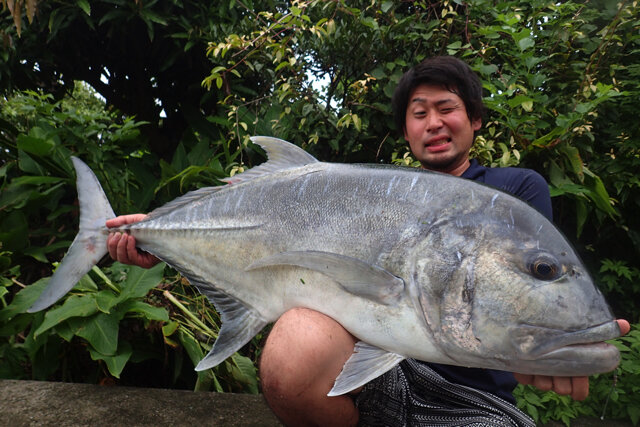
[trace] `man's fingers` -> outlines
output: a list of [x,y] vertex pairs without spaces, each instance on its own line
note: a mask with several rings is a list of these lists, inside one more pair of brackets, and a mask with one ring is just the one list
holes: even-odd
[[551,390],[562,395],[569,395],[575,400],[583,400],[589,395],[589,381],[588,377],[568,377],[554,376],[556,377],[537,375],[529,375],[514,373],[514,376],[519,383],[526,385],[531,385],[543,391],[547,391]]
[[109,254],[110,255],[112,259],[117,260],[117,245],[121,235],[121,233],[110,233],[107,239],[107,246]]
[[571,393],[571,397],[575,400],[580,401],[586,399],[589,393],[589,377],[571,377],[572,388]]
[[548,391],[553,389],[553,378],[549,376],[537,375],[535,375],[533,379],[533,385],[537,388],[544,391]]
[[513,373],[513,374],[517,382],[524,385],[533,385],[533,383],[534,375],[530,375],[517,373]]
[[630,325],[628,321],[623,319],[618,319],[617,322],[619,327],[621,331],[621,335],[626,335],[630,330]]
[[143,220],[148,216],[145,214],[132,214],[128,215],[122,215],[115,218],[110,219],[106,221],[106,226],[109,228],[117,227],[137,222]]
[[551,377],[552,385],[552,390],[559,394],[564,395],[571,395],[573,390],[572,387],[572,377]]
[[125,234],[120,234],[120,237],[117,243],[116,254],[116,259],[120,262],[126,264],[132,264],[132,261],[130,259],[128,249],[129,240],[129,236]]

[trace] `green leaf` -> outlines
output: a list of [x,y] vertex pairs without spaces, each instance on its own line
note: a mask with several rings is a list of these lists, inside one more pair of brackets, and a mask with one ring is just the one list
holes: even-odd
[[68,248],[71,242],[67,241],[59,241],[44,247],[31,247],[25,250],[24,254],[31,256],[35,259],[44,263],[48,263],[50,261],[46,258],[45,254],[55,251],[62,248]]
[[65,178],[54,177],[48,176],[22,176],[15,178],[11,181],[13,185],[49,185],[57,183],[65,180]]
[[586,168],[584,168],[585,175],[587,175],[590,179],[586,180],[588,183],[588,188],[590,189],[589,196],[594,202],[598,208],[612,217],[616,217],[620,215],[611,204],[609,195],[600,177],[594,174]]
[[576,236],[581,236],[588,214],[588,210],[585,202],[580,199],[575,200],[576,206]]
[[18,148],[25,151],[25,152],[39,156],[44,156],[52,152],[55,147],[55,143],[49,139],[44,139],[27,135],[19,135],[17,139],[17,144]]
[[77,4],[83,11],[86,15],[90,16],[91,14],[91,8],[89,3],[88,0],[77,0]]
[[10,305],[0,310],[0,323],[4,323],[7,322],[15,316],[21,313],[25,313],[28,308],[31,307],[46,287],[50,278],[43,278],[19,291],[14,297]]
[[151,289],[158,285],[162,280],[162,275],[165,265],[164,263],[160,263],[149,269],[145,269],[138,267],[131,267],[128,273],[126,281],[122,285],[122,292],[118,298],[120,302],[125,301],[130,298],[139,298],[145,296],[148,292]]
[[394,7],[394,2],[392,1],[384,1],[381,6],[381,9],[383,13],[388,13],[389,10]]
[[92,360],[103,360],[107,366],[110,374],[119,379],[122,371],[131,357],[133,350],[131,344],[127,341],[123,341],[119,343],[116,355],[105,355],[90,347],[89,350]]
[[121,305],[120,309],[128,313],[134,313],[141,314],[144,319],[149,320],[165,321],[169,321],[169,317],[168,313],[166,309],[162,307],[156,307],[141,301],[130,300],[125,303]]
[[99,313],[86,320],[84,324],[76,331],[76,335],[86,339],[95,350],[104,355],[115,355],[118,341],[119,323],[123,316],[121,312],[111,313],[112,314]]
[[234,379],[239,382],[244,384],[250,393],[254,394],[258,394],[259,392],[257,380],[257,371],[252,361],[248,358],[237,353],[232,356],[232,361],[239,370],[234,370]]
[[527,37],[518,41],[517,44],[521,51],[524,51],[536,45],[533,39],[529,37]]
[[179,325],[180,324],[176,321],[170,321],[162,327],[163,334],[166,338],[167,337],[171,335],[178,329]]
[[142,16],[145,21],[149,21],[165,26],[169,25],[168,24],[166,20],[156,13],[148,9],[144,9],[140,11],[140,15]]
[[191,334],[182,329],[179,329],[179,339],[181,343],[187,352],[194,366],[197,365],[204,356],[205,355],[200,345]]
[[74,317],[87,317],[92,315],[98,311],[94,295],[84,295],[82,296],[72,295],[67,298],[62,306],[52,308],[46,312],[44,321],[35,332],[36,337],[47,330],[68,319]]

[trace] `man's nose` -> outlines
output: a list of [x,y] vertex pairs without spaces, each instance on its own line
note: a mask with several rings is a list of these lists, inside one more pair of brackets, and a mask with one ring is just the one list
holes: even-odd
[[439,114],[437,113],[432,113],[427,116],[426,121],[426,130],[429,131],[435,130],[441,128],[443,124],[442,120]]

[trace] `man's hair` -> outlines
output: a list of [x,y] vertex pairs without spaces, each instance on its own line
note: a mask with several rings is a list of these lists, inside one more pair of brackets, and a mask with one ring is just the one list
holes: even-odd
[[451,56],[434,56],[426,59],[406,72],[399,81],[392,98],[392,105],[395,123],[399,131],[403,131],[406,124],[405,120],[409,97],[414,89],[422,84],[426,84],[440,86],[458,95],[464,103],[470,121],[481,119],[484,113],[484,106],[482,100],[482,85],[479,78],[466,62]]

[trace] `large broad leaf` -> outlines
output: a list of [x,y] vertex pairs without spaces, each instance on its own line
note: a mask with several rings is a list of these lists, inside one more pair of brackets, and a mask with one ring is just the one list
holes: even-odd
[[19,291],[12,300],[11,304],[1,310],[0,311],[0,323],[5,323],[18,314],[25,313],[28,308],[32,306],[47,285],[49,278],[43,278]]
[[131,357],[133,351],[130,343],[126,341],[123,341],[119,343],[116,354],[112,355],[106,355],[101,353],[93,348],[89,348],[90,355],[93,360],[103,360],[107,366],[110,374],[117,378],[119,378],[122,371]]
[[162,307],[156,307],[141,301],[134,300],[130,300],[122,304],[122,305],[118,308],[124,312],[131,313],[131,312],[139,314],[146,320],[169,321],[169,317],[168,313],[166,309]]
[[87,317],[92,315],[98,311],[98,307],[93,294],[87,294],[89,295],[79,296],[73,295],[66,299],[66,300],[62,306],[51,309],[46,312],[44,321],[35,332],[36,337],[47,330],[72,317]]
[[237,353],[232,356],[233,363],[238,368],[233,370],[234,379],[244,384],[249,392],[253,394],[258,394],[259,390],[258,391],[257,371],[251,359],[250,359]]
[[104,355],[111,356],[115,355],[117,350],[118,342],[119,323],[123,316],[122,312],[110,313],[112,314],[99,313],[88,319],[84,324],[75,334],[87,340],[93,349]]
[[[196,366],[204,356],[204,353],[200,345],[192,335],[181,329],[179,332],[179,337],[180,341],[187,352],[194,366]],[[209,390],[212,381],[216,392],[223,392],[224,390],[217,379],[212,369],[209,369],[197,372],[198,379],[195,387],[195,391]]]
[[40,135],[33,136],[32,134],[36,134],[39,133],[34,131],[40,128],[33,128],[29,135],[19,135],[17,139],[17,145],[19,149],[23,150],[28,153],[37,155],[38,156],[43,156],[49,154],[55,147],[55,142]]
[[131,298],[140,298],[146,295],[148,291],[158,285],[161,281],[165,263],[160,263],[149,269],[144,269],[137,267],[132,267],[129,271],[126,281],[122,285],[122,292],[119,297],[119,301],[123,302]]

